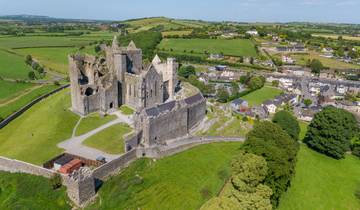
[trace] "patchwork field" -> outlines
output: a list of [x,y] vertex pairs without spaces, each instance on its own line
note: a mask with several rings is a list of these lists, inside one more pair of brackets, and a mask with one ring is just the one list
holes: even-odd
[[14,54],[11,53],[0,49],[0,77],[15,79],[26,79],[28,78],[28,74],[31,70],[31,67],[27,66],[25,63],[25,57]]
[[184,30],[180,31],[168,31],[162,32],[162,35],[165,36],[172,36],[176,35],[180,36],[192,34],[190,33],[193,31],[189,30]]
[[17,53],[21,54],[25,57],[27,55],[31,55],[33,58],[37,60],[43,65],[47,68],[53,71],[56,71],[60,73],[67,74],[68,72],[68,55],[71,54],[75,54],[78,49],[79,48],[67,47],[61,47],[55,48],[51,47],[49,48],[25,48],[16,50]]
[[335,160],[312,150],[303,145],[299,151],[295,177],[293,178],[291,188],[282,196],[279,208],[279,210],[302,210],[306,209],[327,210],[331,209],[336,210],[340,209],[353,210],[360,209],[360,203],[354,195],[355,191],[359,187],[360,183],[359,179],[360,175],[360,160],[353,156],[348,155],[344,160]]
[[[0,104],[0,118],[5,118],[13,113],[40,96],[50,92],[55,89],[59,87],[58,86],[52,85],[45,85],[31,90],[28,92],[22,95],[18,96],[20,98],[14,98],[10,100],[6,101],[2,101],[4,102]],[[2,89],[3,85],[0,85],[1,90]]]
[[34,106],[29,110],[2,129],[0,131],[0,155],[21,160],[40,165],[46,161],[61,153],[61,149],[57,148],[56,144],[69,138],[72,134],[72,130],[79,118],[79,117],[69,110],[70,104],[70,94],[69,90],[64,90],[42,101]]
[[251,106],[255,105],[259,105],[263,103],[265,101],[274,98],[282,93],[282,90],[272,87],[266,86],[249,94],[241,98],[243,99],[247,101],[248,101],[249,105]]
[[242,39],[224,40],[226,39],[163,39],[161,43],[156,47],[161,50],[169,51],[173,50],[173,52],[178,53],[186,53],[191,54],[191,50],[195,54],[205,54],[204,52],[206,51],[210,53],[223,53],[224,55],[235,56],[249,56],[256,57],[257,55],[254,44],[250,40]]
[[57,190],[53,190],[50,185],[48,179],[42,177],[34,176],[23,174],[19,174],[0,172],[0,187],[1,191],[0,196],[0,209],[39,209],[37,210],[44,209],[58,210],[71,209],[71,208],[67,203],[68,199],[65,192],[65,188],[63,187]]
[[147,159],[142,159],[137,161],[132,164],[119,175],[111,178],[98,190],[99,196],[95,204],[86,209],[145,209],[149,210],[166,209],[176,210],[191,209],[197,209],[210,198],[214,196],[218,193],[228,177],[230,173],[230,161],[239,151],[241,143],[216,143],[212,144],[199,146],[189,150],[170,157],[155,161]]
[[133,130],[126,124],[118,124],[110,127],[92,136],[84,141],[83,144],[87,146],[95,148],[110,154],[121,154],[125,151],[124,144],[124,135],[128,134]]
[[343,37],[343,39],[347,40],[360,41],[360,37],[356,37],[347,35],[343,35],[331,34],[312,34],[312,36],[317,37],[321,37],[334,39],[338,39],[340,35],[341,36]]
[[12,98],[16,97],[18,95],[22,92],[31,87],[35,86],[34,84],[28,83],[22,83],[10,82],[2,80],[0,80],[0,88],[1,86],[0,93],[0,105],[5,102]]

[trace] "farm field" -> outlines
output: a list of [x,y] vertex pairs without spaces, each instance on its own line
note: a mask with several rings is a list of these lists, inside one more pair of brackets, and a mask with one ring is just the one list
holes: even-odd
[[321,37],[334,39],[338,39],[339,35],[340,36],[344,37],[342,38],[346,40],[360,41],[360,37],[356,37],[347,35],[343,35],[331,34],[312,34],[312,36],[317,37]]
[[44,85],[29,92],[24,95],[20,96],[19,98],[15,100],[11,99],[11,101],[3,102],[5,103],[0,104],[0,118],[5,118],[21,108],[22,107],[29,103],[33,100],[40,96],[50,92],[55,89],[59,87],[58,86],[52,85]]
[[69,109],[70,105],[70,94],[69,90],[64,90],[56,94],[55,94],[35,105],[0,131],[0,155],[28,162],[39,165],[59,154],[63,151],[56,146],[58,143],[71,137],[72,130],[79,118],[76,114],[72,113]]
[[302,145],[298,155],[298,159],[296,167],[296,173],[289,190],[282,196],[278,210],[295,210],[314,209],[318,210],[341,209],[353,210],[360,209],[360,203],[354,195],[355,191],[359,185],[360,169],[360,160],[354,156],[347,155],[344,160],[336,160],[316,152]]
[[48,69],[64,74],[68,74],[68,55],[71,54],[75,54],[78,49],[79,48],[67,47],[61,47],[55,48],[51,47],[49,48],[25,48],[16,50],[17,53],[21,54],[25,57],[26,55],[30,55],[35,59],[37,60]]
[[76,136],[79,136],[84,134],[94,129],[99,127],[104,124],[117,118],[113,115],[100,116],[99,113],[92,113],[90,114],[84,118],[81,119],[81,121],[76,130]]
[[250,40],[240,39],[227,40],[223,39],[163,39],[157,48],[162,51],[162,50],[169,51],[172,49],[175,53],[187,53],[191,53],[192,50],[194,54],[204,54],[204,50],[210,53],[222,53],[229,56],[247,56],[256,57],[257,55],[254,44]]
[[322,57],[318,54],[320,53],[312,52],[307,53],[309,54],[293,54],[290,56],[296,60],[296,64],[305,66],[308,59],[316,59],[320,60],[325,67],[333,68],[335,67],[338,69],[360,69],[360,65],[351,64],[336,60],[336,59]]
[[125,151],[124,144],[124,135],[128,134],[133,130],[126,124],[118,124],[110,127],[90,137],[83,142],[84,145],[95,148],[110,154],[121,154]]
[[133,163],[119,175],[113,177],[105,183],[98,191],[99,195],[97,202],[86,209],[146,209],[150,210],[165,209],[179,210],[188,209],[198,209],[205,202],[219,192],[228,177],[230,173],[230,161],[239,151],[241,143],[214,143],[196,147],[181,153],[155,161],[148,159],[141,159]]
[[0,77],[15,79],[26,79],[28,78],[28,74],[31,70],[31,67],[27,66],[25,63],[25,57],[10,53],[10,52],[3,50],[0,49]]
[[0,209],[47,209],[58,210],[71,209],[71,207],[67,204],[68,200],[67,195],[66,197],[65,187],[55,190],[53,190],[50,184],[48,179],[42,177],[29,175],[25,174],[0,172],[0,187],[1,191],[0,198]]
[[21,83],[11,82],[3,80],[0,80],[0,104],[7,101],[8,100],[15,97],[21,93],[22,92],[31,87],[33,87],[36,85],[29,83]]
[[260,105],[261,104],[265,101],[274,98],[282,93],[282,90],[272,87],[268,86],[264,86],[264,87],[249,94],[241,98],[248,102],[250,106],[256,105]]
[[162,32],[162,35],[165,36],[172,36],[176,35],[180,36],[192,34],[190,33],[193,31],[189,30],[182,30],[178,31],[166,31]]

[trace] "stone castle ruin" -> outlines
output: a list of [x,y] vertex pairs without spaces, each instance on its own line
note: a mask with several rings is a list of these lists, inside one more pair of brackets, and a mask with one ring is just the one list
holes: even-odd
[[175,88],[178,83],[177,76],[178,63],[172,58],[168,58],[166,62],[162,63],[159,57],[156,55],[151,64],[145,66],[142,61],[142,50],[137,48],[133,41],[126,47],[120,47],[116,36],[111,46],[105,47],[105,57],[97,57],[89,55],[75,55],[69,57],[69,67],[71,84],[72,110],[81,115],[86,115],[92,112],[99,111],[105,113],[119,107],[124,104],[129,105],[137,110],[154,106],[165,102],[174,98]]

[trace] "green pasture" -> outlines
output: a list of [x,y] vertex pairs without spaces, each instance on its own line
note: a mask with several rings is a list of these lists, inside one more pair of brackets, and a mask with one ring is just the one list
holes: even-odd
[[35,86],[34,84],[28,83],[11,82],[3,80],[0,80],[0,104],[9,100],[10,99],[15,97],[18,96],[18,95],[31,87]]
[[81,119],[80,123],[77,128],[76,131],[76,136],[79,136],[84,134],[96,128],[97,128],[106,123],[116,119],[116,116],[112,115],[100,116],[99,113],[92,113],[87,116]]
[[28,77],[28,73],[31,71],[31,67],[25,64],[25,57],[20,55],[14,54],[8,51],[2,50],[0,48],[0,77],[15,79],[27,79]]
[[260,105],[267,100],[274,99],[274,98],[282,93],[282,90],[272,87],[268,86],[264,86],[264,87],[249,94],[241,98],[248,102],[250,106],[256,105]]

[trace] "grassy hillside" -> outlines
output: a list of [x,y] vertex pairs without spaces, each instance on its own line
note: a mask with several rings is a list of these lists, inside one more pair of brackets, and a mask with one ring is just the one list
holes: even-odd
[[69,110],[70,104],[70,97],[69,90],[64,90],[42,101],[34,106],[18,118],[2,129],[0,131],[0,155],[21,160],[40,165],[46,161],[61,153],[61,149],[57,148],[56,144],[67,139],[71,136],[72,130],[76,123],[79,117]]
[[238,152],[240,147],[240,143],[215,143],[213,144],[199,146],[187,151],[160,160],[154,161],[147,159],[142,159],[135,162],[120,175],[113,177],[102,186],[99,191],[99,196],[96,203],[86,209],[121,209],[172,210],[180,210],[197,209],[210,198],[216,195],[220,190],[229,174],[230,167],[229,166],[230,161]]
[[2,80],[0,80],[0,88],[1,86],[0,93],[0,104],[3,102],[7,101],[9,99],[14,97],[21,92],[29,88],[34,86],[34,84],[28,83],[22,83],[10,82]]
[[177,53],[183,53],[192,54],[191,51],[193,51],[193,54],[202,54],[206,51],[210,53],[223,53],[224,55],[235,56],[249,56],[256,57],[257,55],[254,44],[250,40],[242,39],[224,40],[226,39],[163,39],[161,43],[158,45],[158,49],[162,51],[171,51]]
[[288,191],[288,192],[283,195],[278,210],[302,210],[306,209],[327,210],[355,210],[360,209],[360,201],[356,199],[354,193],[360,184],[360,160],[353,156],[347,156],[346,159],[340,160],[336,160],[316,152],[304,146],[302,146],[298,155],[298,161],[296,167],[296,174],[292,182],[292,185]]
[[41,177],[23,174],[13,174],[4,172],[0,172],[0,187],[1,191],[0,196],[0,209],[35,209],[50,209],[54,210],[59,209],[59,210],[72,209],[67,203],[67,198],[64,187],[57,190],[53,190],[50,185],[48,179]]

